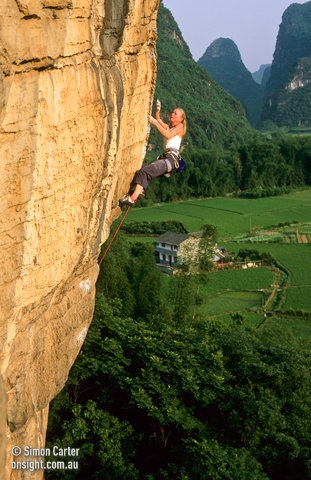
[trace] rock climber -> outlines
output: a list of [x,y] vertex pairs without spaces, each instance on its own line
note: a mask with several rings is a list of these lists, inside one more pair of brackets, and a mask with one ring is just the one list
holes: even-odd
[[152,179],[163,175],[168,176],[172,173],[182,170],[185,164],[184,160],[180,156],[179,151],[181,142],[186,132],[186,113],[180,108],[175,108],[170,116],[170,121],[169,125],[162,121],[161,116],[161,103],[159,99],[156,102],[156,109],[154,117],[150,115],[150,123],[155,126],[164,138],[164,152],[153,162],[137,171],[134,179],[135,187],[133,194],[126,194],[123,198],[119,200],[119,206],[121,207],[125,205],[133,207],[138,197],[144,193]]

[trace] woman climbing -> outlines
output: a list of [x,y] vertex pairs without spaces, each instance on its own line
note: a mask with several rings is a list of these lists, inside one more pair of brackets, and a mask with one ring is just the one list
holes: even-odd
[[170,114],[170,125],[163,122],[160,115],[161,107],[161,102],[157,99],[156,106],[156,111],[154,117],[150,115],[150,123],[155,126],[164,138],[164,145],[165,149],[162,155],[155,161],[148,165],[143,167],[136,173],[134,181],[136,185],[133,194],[126,194],[123,198],[119,200],[119,207],[126,205],[133,206],[140,195],[146,190],[151,179],[165,175],[169,175],[177,171],[181,171],[181,164],[183,161],[180,156],[179,151],[181,141],[186,132],[186,114],[181,108],[177,108]]

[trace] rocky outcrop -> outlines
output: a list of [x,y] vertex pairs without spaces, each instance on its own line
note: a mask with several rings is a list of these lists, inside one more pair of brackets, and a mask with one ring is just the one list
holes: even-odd
[[44,445],[49,402],[64,385],[70,368],[80,349],[92,318],[100,246],[107,237],[111,221],[120,213],[116,200],[126,192],[134,172],[142,164],[148,135],[148,117],[154,89],[156,66],[155,50],[156,32],[156,17],[159,0],[29,0],[2,0],[0,8],[0,168],[1,172],[0,229],[1,260],[0,283],[0,374],[0,393],[1,411],[6,413],[7,436],[1,436],[0,467],[5,442],[7,446],[6,472],[1,471],[1,479],[42,478],[43,471],[11,470],[11,461],[23,459],[12,456],[12,446],[40,448]]
[[303,88],[307,86],[311,83],[311,57],[306,57],[304,58],[298,59],[297,63],[289,80],[288,84],[285,85],[285,89],[291,92],[299,88]]
[[265,99],[262,116],[263,120],[274,122],[276,126],[283,127],[293,128],[300,127],[310,127],[311,123],[310,119],[311,97],[311,66],[310,62],[311,50],[311,1],[302,4],[294,3],[289,6],[284,12],[278,34],[270,75],[266,84],[265,95]]

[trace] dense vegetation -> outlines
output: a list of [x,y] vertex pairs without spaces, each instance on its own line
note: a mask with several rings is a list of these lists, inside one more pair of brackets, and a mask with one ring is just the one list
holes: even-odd
[[311,5],[310,1],[302,4],[294,3],[289,6],[285,11],[282,17],[282,22],[279,29],[274,56],[274,61],[271,68],[271,74],[267,86],[267,94],[270,95],[277,91],[278,87],[284,84],[288,77],[290,71],[300,58],[308,57],[311,53],[310,48],[311,29],[310,25]]
[[[294,3],[287,8],[283,15],[277,39],[276,47],[270,75],[266,85],[265,102],[265,106],[263,110],[263,119],[272,121],[279,126],[296,127],[310,127],[311,90],[309,85],[310,79],[311,30],[310,24],[311,14],[311,1],[302,4]],[[296,84],[295,89],[289,86],[291,83]]]
[[[308,80],[311,78],[311,61],[310,57],[305,57],[296,62],[289,72],[287,82],[280,88],[277,91],[274,95],[273,102],[272,101],[273,107],[268,106],[267,101],[263,114],[263,118],[267,120],[267,117],[271,121],[280,126],[285,126],[290,129],[295,127],[306,128],[308,127],[308,133],[311,125],[310,119],[311,99],[311,87]],[[296,84],[296,88],[292,89],[286,88],[293,78],[293,84]],[[298,88],[298,82],[306,84]]]
[[169,201],[191,197],[220,196],[234,193],[242,196],[259,197],[273,195],[278,195],[298,186],[311,185],[311,137],[305,136],[300,137],[288,136],[278,133],[271,137],[256,137],[248,142],[233,146],[230,150],[225,152],[220,148],[198,149],[188,146],[182,153],[187,165],[182,174],[176,174],[167,179],[162,178],[153,180],[141,205],[146,205],[154,202]]
[[291,338],[283,331],[247,329],[239,316],[233,314],[231,324],[226,326],[206,319],[194,322],[188,307],[190,298],[195,298],[195,285],[190,278],[175,277],[169,293],[171,309],[167,309],[167,298],[160,289],[159,274],[149,247],[144,247],[133,257],[126,243],[119,236],[103,263],[99,281],[95,315],[90,331],[65,388],[52,404],[49,431],[49,443],[80,448],[78,471],[53,472],[52,479],[133,479],[137,480],[176,479],[294,480],[310,478],[311,378],[311,356],[302,343]]

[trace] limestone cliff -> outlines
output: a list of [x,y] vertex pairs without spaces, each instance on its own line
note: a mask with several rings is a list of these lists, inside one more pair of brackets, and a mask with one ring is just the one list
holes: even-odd
[[252,125],[256,126],[259,122],[262,105],[263,95],[263,90],[262,86],[255,82],[251,74],[244,65],[238,48],[234,41],[228,38],[218,38],[210,44],[201,58],[198,60],[198,64],[202,66],[210,73],[216,82],[235,98],[239,100],[245,109],[248,120]]
[[285,11],[282,17],[282,22],[279,29],[270,75],[266,84],[265,101],[262,116],[263,120],[273,121],[276,125],[290,127],[288,128],[306,127],[310,128],[311,123],[310,119],[311,97],[311,64],[310,60],[311,52],[311,1],[302,4],[294,3],[289,6]]
[[64,385],[68,372],[80,349],[92,318],[100,246],[107,237],[111,221],[120,213],[116,200],[127,191],[133,174],[143,160],[148,132],[148,118],[154,89],[156,70],[155,44],[156,38],[156,18],[159,0],[2,0],[0,7],[0,168],[1,173],[0,228],[1,261],[0,280],[0,403],[0,412],[6,414],[7,436],[1,435],[0,469],[3,463],[5,442],[7,451],[6,469],[1,471],[1,479],[42,478],[42,471],[10,470],[12,445],[42,447],[44,443],[49,402]]

